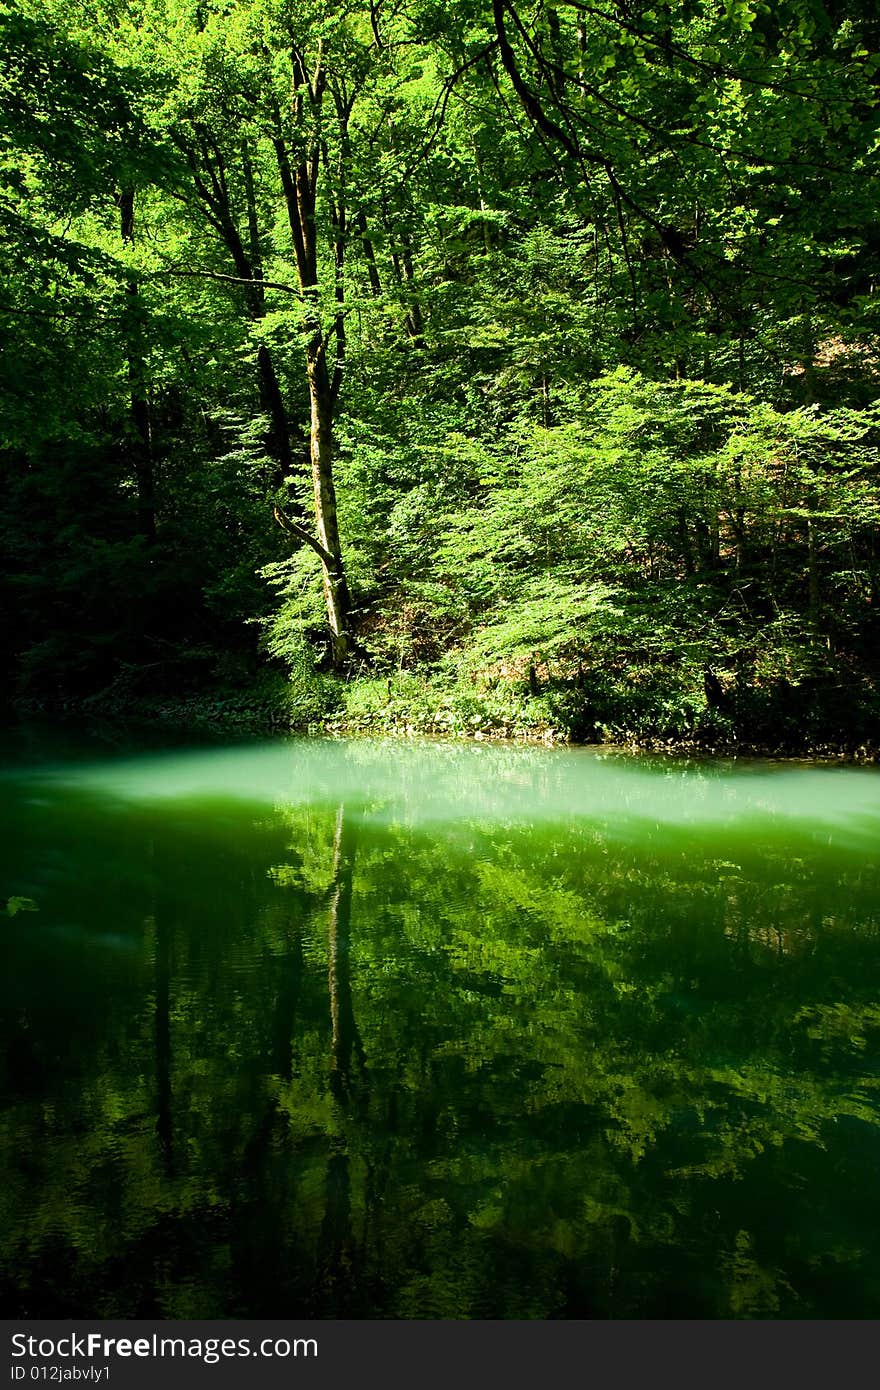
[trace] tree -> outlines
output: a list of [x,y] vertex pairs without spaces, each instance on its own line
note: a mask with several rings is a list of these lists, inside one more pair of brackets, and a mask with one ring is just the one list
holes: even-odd
[[[290,445],[291,430],[269,347],[261,340],[257,353],[264,401],[268,405],[284,486],[292,492],[292,517],[286,496],[275,508],[279,521],[298,542],[308,545],[321,559],[333,667],[341,670],[351,649],[350,600],[341,545],[334,477],[334,427],[346,356],[346,257],[350,240],[351,118],[370,76],[375,40],[361,38],[366,12],[356,7],[333,16],[318,5],[294,14],[287,7],[261,4],[242,6],[233,27],[224,14],[201,11],[195,31],[187,31],[188,58],[199,61],[204,82],[193,101],[184,72],[177,68],[173,137],[186,155],[199,213],[230,259],[232,275],[203,270],[241,286],[248,315],[258,325],[266,316],[266,292],[293,295],[298,303],[296,331],[302,345],[309,416],[308,447],[314,532],[301,525],[304,510],[299,477]],[[265,275],[263,250],[275,234],[261,229],[258,184],[271,181],[274,195],[284,208],[290,237],[289,250],[275,253],[285,270],[292,260],[296,284]],[[165,33],[159,34],[165,61],[172,62]],[[262,207],[273,217],[272,201]],[[198,267],[179,272],[199,275]]]

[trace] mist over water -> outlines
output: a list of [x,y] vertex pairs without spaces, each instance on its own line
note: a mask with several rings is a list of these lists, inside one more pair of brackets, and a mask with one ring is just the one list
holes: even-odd
[[1,923],[8,965],[0,989],[1,1084],[0,1295],[5,1312],[30,1316],[741,1317],[876,1316],[880,1308],[880,1003],[880,774],[872,769],[634,757],[613,751],[314,739],[161,750],[39,745],[0,772],[0,895],[31,902]]
[[662,827],[722,826],[760,819],[842,839],[880,837],[880,772],[866,769],[729,761],[685,763],[668,757],[638,758],[622,753],[395,741],[295,739],[232,747],[177,751],[35,769],[30,775],[35,788],[74,788],[138,804],[221,798],[273,806],[343,805],[354,815],[379,821],[401,819],[413,825],[491,819],[525,823],[580,821],[602,826],[607,834],[625,836],[647,821]]

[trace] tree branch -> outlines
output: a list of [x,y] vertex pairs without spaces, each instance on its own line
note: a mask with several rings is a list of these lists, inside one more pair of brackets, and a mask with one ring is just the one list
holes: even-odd
[[282,291],[293,295],[302,302],[302,294],[298,288],[286,283],[263,279],[257,280],[253,277],[240,277],[202,269],[194,270],[172,269],[166,269],[152,272],[154,277],[163,276],[170,276],[178,278],[205,278],[217,281],[254,287],[255,286]]
[[312,534],[292,521],[282,509],[276,505],[273,509],[274,516],[281,528],[313,549],[318,555],[327,569],[333,571],[337,568],[333,557]]

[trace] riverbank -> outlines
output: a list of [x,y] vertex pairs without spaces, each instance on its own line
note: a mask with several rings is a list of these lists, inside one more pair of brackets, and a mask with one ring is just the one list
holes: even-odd
[[334,736],[424,737],[483,742],[617,747],[634,751],[707,756],[749,756],[805,758],[862,763],[880,763],[880,725],[866,709],[853,723],[851,731],[805,712],[802,719],[782,718],[776,737],[768,736],[765,718],[759,731],[738,725],[733,715],[691,702],[646,712],[643,693],[634,703],[636,718],[586,719],[567,691],[544,691],[533,695],[502,684],[485,688],[440,684],[404,671],[391,677],[342,680],[311,673],[308,684],[269,672],[245,686],[227,686],[176,695],[137,696],[112,690],[83,698],[13,702],[9,709],[15,717],[81,720],[203,734],[275,734],[298,733]]

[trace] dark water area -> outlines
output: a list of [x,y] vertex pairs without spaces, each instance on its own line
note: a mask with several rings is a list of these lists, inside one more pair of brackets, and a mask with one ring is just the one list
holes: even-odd
[[871,769],[645,759],[598,751],[311,740],[168,749],[98,748],[69,735],[37,734],[11,744],[0,781],[0,898],[16,899],[14,916],[0,916],[5,961],[0,992],[2,1099],[0,1298],[5,1316],[515,1318],[878,1317],[880,1306],[880,773]]

